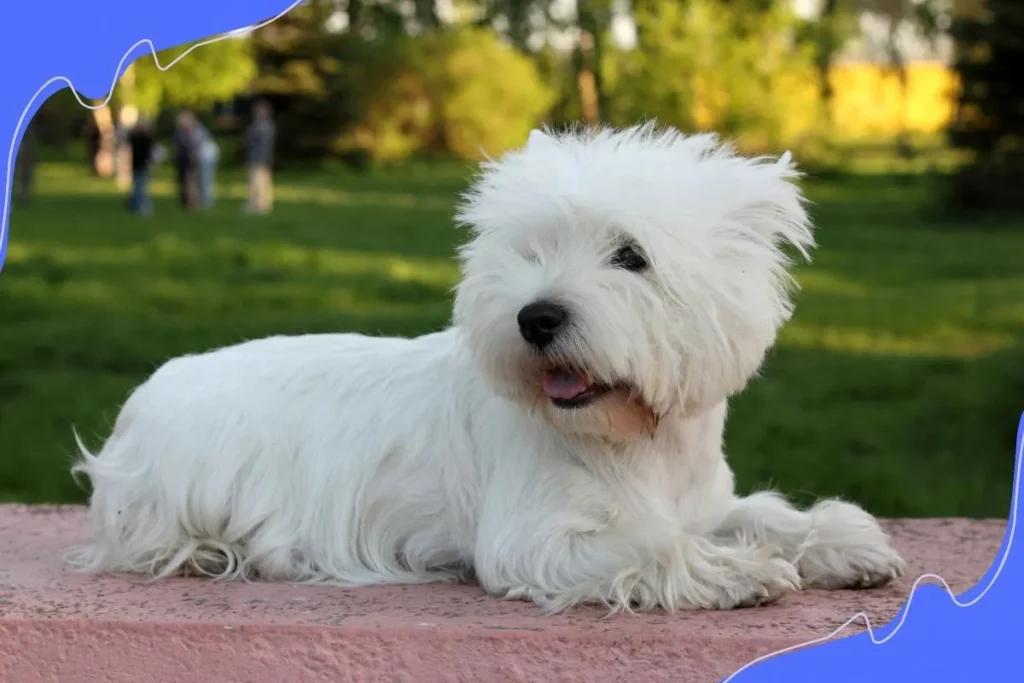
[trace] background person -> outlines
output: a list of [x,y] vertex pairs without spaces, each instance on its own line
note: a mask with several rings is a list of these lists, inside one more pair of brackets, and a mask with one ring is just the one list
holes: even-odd
[[177,128],[174,138],[174,158],[180,203],[187,210],[195,210],[198,205],[198,181],[197,177],[200,157],[200,143],[195,116],[191,111],[184,110],[178,115]]
[[249,191],[247,209],[250,213],[263,214],[269,213],[273,202],[271,165],[272,167],[275,129],[271,114],[269,103],[260,100],[254,105],[253,120],[246,133],[246,140],[249,168]]
[[148,215],[151,211],[151,201],[149,195],[149,189],[150,169],[155,157],[155,142],[151,122],[144,116],[140,115],[136,124],[127,135],[127,141],[130,151],[131,177],[131,193],[129,197],[129,209],[137,215]]

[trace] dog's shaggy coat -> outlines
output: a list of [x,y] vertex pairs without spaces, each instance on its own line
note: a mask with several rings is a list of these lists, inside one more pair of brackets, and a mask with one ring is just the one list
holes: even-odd
[[788,154],[779,160],[742,158],[710,135],[685,136],[649,125],[618,132],[533,133],[524,148],[485,165],[459,207],[459,218],[473,233],[460,253],[462,270],[450,329],[413,339],[375,338],[347,334],[276,337],[170,360],[129,396],[102,451],[93,457],[83,446],[76,470],[91,479],[90,542],[70,552],[71,563],[85,570],[138,572],[158,576],[192,571],[223,578],[368,584],[450,581],[474,576],[493,595],[533,600],[552,610],[586,602],[641,609],[729,608],[769,602],[791,589],[863,587],[881,584],[902,573],[903,563],[874,519],[855,504],[830,500],[800,511],[770,491],[737,498],[722,449],[727,400],[754,376],[791,310],[787,249],[807,257],[814,239]]

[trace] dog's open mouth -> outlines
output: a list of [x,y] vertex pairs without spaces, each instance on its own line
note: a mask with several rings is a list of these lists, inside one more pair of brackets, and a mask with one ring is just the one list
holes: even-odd
[[612,387],[593,382],[586,374],[566,367],[556,367],[543,371],[541,384],[544,394],[549,397],[553,405],[560,408],[566,409],[583,408],[610,391]]

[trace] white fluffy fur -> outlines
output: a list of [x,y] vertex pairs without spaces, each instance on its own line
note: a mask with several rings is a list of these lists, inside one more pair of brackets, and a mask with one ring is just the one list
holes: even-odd
[[[93,457],[84,448],[77,469],[92,481],[91,541],[69,554],[74,566],[92,571],[129,571],[161,576],[190,571],[226,578],[368,584],[458,581],[472,574],[493,595],[534,600],[553,610],[592,601],[618,608],[723,608],[759,604],[802,586],[837,588],[878,585],[902,573],[903,563],[872,516],[852,504],[830,500],[801,512],[772,492],[737,498],[722,446],[727,400],[753,377],[790,311],[787,247],[806,256],[814,240],[788,155],[779,160],[744,159],[707,134],[688,137],[648,125],[628,130],[556,135],[535,132],[524,148],[486,165],[460,206],[459,217],[473,232],[461,255],[463,270],[450,329],[411,340],[342,334],[270,338],[169,361],[129,397],[103,450]],[[560,409],[539,392],[541,359],[531,352],[517,330],[517,311],[538,298],[555,298],[571,311],[571,326],[549,351],[603,381],[627,382],[630,388],[577,411]],[[648,255],[650,270],[636,273],[609,265],[611,252],[628,237]]]

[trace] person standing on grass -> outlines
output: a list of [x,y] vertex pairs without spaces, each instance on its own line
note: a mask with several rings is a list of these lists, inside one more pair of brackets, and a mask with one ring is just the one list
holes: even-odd
[[151,123],[145,116],[140,115],[136,123],[127,136],[127,143],[130,149],[131,171],[131,193],[129,199],[129,209],[137,215],[148,215],[151,211],[151,204],[148,192],[150,171],[151,164],[155,155],[155,143]]
[[270,212],[273,203],[271,170],[275,135],[275,127],[272,119],[269,103],[259,100],[254,106],[253,119],[246,133],[246,140],[249,168],[249,191],[247,209],[249,213],[265,214]]
[[219,147],[211,134],[202,124],[197,122],[196,127],[199,146],[198,187],[199,191],[198,196],[199,205],[203,208],[211,208],[214,202],[216,169],[219,159]]
[[174,161],[176,169],[180,203],[185,209],[191,211],[198,206],[198,194],[197,179],[200,155],[200,143],[195,116],[191,111],[183,110],[178,114],[177,127],[174,137]]

